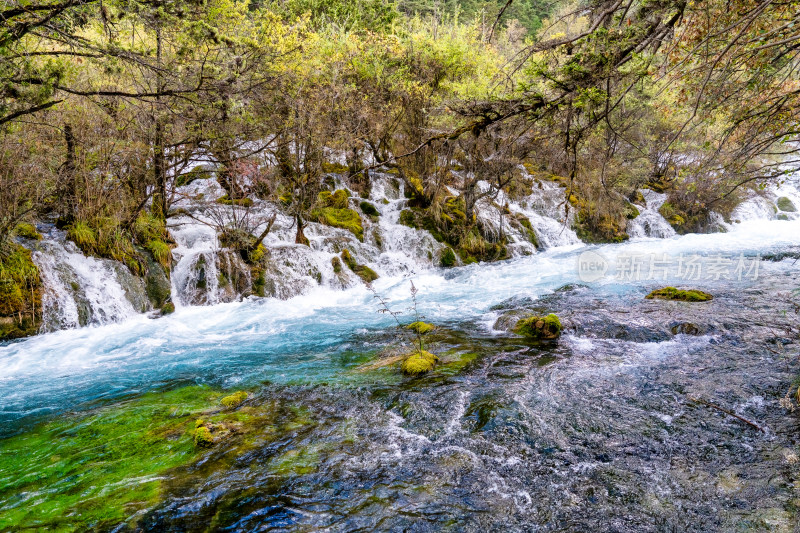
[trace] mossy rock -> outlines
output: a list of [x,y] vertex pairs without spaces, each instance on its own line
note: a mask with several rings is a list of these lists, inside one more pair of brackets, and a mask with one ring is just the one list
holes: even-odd
[[196,428],[193,435],[193,439],[196,446],[201,447],[209,447],[213,446],[214,442],[211,432],[209,428],[204,426],[201,426]]
[[665,287],[665,288],[654,290],[645,297],[647,299],[656,299],[691,302],[703,302],[713,300],[713,295],[703,291],[693,289],[687,290],[683,290],[672,287]]
[[446,247],[442,252],[440,258],[440,266],[447,268],[455,266],[456,262],[456,256],[452,248]]
[[348,266],[348,268],[361,278],[366,283],[370,283],[379,278],[379,275],[373,270],[365,265],[361,265],[357,263],[348,249],[344,249],[341,254],[342,261]]
[[342,263],[339,257],[335,256],[331,258],[331,262],[334,272],[334,273],[338,274],[341,273],[342,269]]
[[349,172],[349,167],[345,165],[338,163],[327,162],[323,162],[321,165],[322,170],[324,173],[335,174],[343,174]]
[[525,318],[518,321],[513,329],[514,333],[521,335],[534,340],[550,340],[557,339],[561,334],[563,327],[557,315],[551,313],[543,317],[535,316]]
[[318,202],[319,206],[324,208],[326,207],[338,209],[347,209],[349,206],[349,192],[343,189],[339,189],[332,193],[329,191],[323,191],[318,194]]
[[434,354],[423,350],[417,350],[408,356],[403,362],[401,366],[401,369],[404,374],[414,376],[423,374],[433,370],[438,359]]
[[405,326],[405,328],[412,331],[417,334],[422,335],[426,334],[434,330],[435,326],[431,324],[421,321],[415,321]]
[[380,213],[376,207],[371,203],[366,201],[362,201],[359,205],[362,212],[367,215],[373,217],[379,217]]
[[796,207],[791,200],[787,197],[778,197],[776,204],[779,210],[785,212],[795,212],[797,211]]
[[399,218],[399,223],[406,226],[414,229],[418,229],[416,218],[414,212],[409,209],[404,209],[406,210],[401,211]]
[[248,395],[245,391],[238,391],[233,394],[224,397],[220,400],[220,404],[226,409],[234,409],[239,406],[247,399]]
[[777,220],[787,221],[790,220],[787,214],[783,213],[779,213],[776,218],[777,218]]
[[629,202],[626,206],[624,214],[626,219],[631,220],[635,219],[640,215],[640,211],[638,209],[634,204]]
[[194,167],[188,172],[178,175],[175,180],[175,187],[179,187],[188,185],[197,180],[209,179],[213,176],[213,172],[207,168],[201,165]]
[[646,200],[644,197],[643,193],[639,190],[638,189],[629,196],[630,201],[639,205],[644,206],[646,205]]
[[173,302],[167,302],[161,307],[161,311],[160,309],[162,315],[166,315],[171,314],[175,312],[175,306]]
[[227,194],[218,199],[216,202],[225,205],[230,205],[244,207],[252,207],[253,203],[253,199],[247,198],[231,199]]
[[34,225],[29,223],[18,223],[14,230],[14,234],[19,237],[31,239],[36,240],[40,240],[44,237],[39,233]]
[[359,240],[363,242],[363,227],[361,219],[358,213],[348,208],[340,209],[331,207],[315,208],[310,215],[312,219],[322,224],[329,226],[347,230],[353,233]]

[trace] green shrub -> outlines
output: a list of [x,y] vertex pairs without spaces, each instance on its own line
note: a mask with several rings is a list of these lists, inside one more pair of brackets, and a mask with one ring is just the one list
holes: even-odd
[[166,235],[166,230],[164,221],[159,218],[154,216],[150,212],[142,211],[137,218],[133,226],[133,232],[138,242],[144,245],[153,240],[162,240]]
[[156,261],[160,264],[168,271],[170,267],[172,258],[171,250],[168,244],[160,240],[153,240],[148,242],[146,247],[151,253]]
[[85,253],[93,253],[97,244],[97,236],[94,229],[87,223],[83,221],[77,221],[68,227],[67,233],[67,237],[72,241]]

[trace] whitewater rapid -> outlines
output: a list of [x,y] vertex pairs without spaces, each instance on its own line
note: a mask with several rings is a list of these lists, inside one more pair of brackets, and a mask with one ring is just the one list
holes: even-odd
[[[274,383],[315,383],[333,379],[349,367],[334,355],[351,349],[370,351],[370,335],[392,326],[392,318],[380,313],[372,293],[360,284],[345,290],[320,287],[292,299],[255,298],[203,307],[182,306],[175,314],[154,321],[137,314],[122,322],[51,332],[0,347],[0,424],[13,424],[31,416],[50,414],[183,381],[210,383],[227,387],[267,380]],[[601,254],[610,264],[630,255],[667,254],[672,257],[691,254],[757,257],[800,246],[800,220],[753,220],[732,225],[727,233],[685,235],[666,239],[642,238],[615,245],[589,246],[578,244],[552,248],[538,254],[493,264],[477,264],[451,269],[433,268],[415,273],[381,277],[373,286],[409,322],[410,280],[419,290],[420,309],[427,321],[439,324],[475,321],[489,328],[493,317],[492,306],[511,298],[536,299],[567,284],[582,283],[576,264],[586,250]],[[714,291],[715,280],[620,280],[610,275],[589,284],[599,297],[612,298],[616,295],[670,283],[694,286]],[[761,261],[762,271],[793,268],[794,258],[778,262]],[[747,279],[735,282],[745,286]]]

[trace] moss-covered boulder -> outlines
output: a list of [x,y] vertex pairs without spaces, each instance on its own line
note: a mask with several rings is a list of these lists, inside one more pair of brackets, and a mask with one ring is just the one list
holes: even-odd
[[359,205],[362,212],[367,215],[373,217],[379,217],[380,213],[376,207],[371,203],[367,201],[362,201]]
[[230,395],[224,397],[219,401],[223,408],[228,409],[233,409],[239,406],[247,399],[248,395],[245,391],[238,391]]
[[161,315],[166,315],[171,314],[175,312],[175,306],[173,302],[166,302],[161,308]]
[[345,265],[358,276],[366,283],[370,283],[379,278],[379,275],[373,270],[365,265],[358,264],[348,249],[344,249],[341,254],[341,258]]
[[545,316],[534,316],[521,319],[516,324],[513,330],[516,334],[535,340],[550,340],[557,339],[561,334],[563,327],[557,315],[551,313]]
[[779,210],[785,212],[795,212],[797,211],[796,207],[791,200],[787,197],[779,197],[776,202],[776,204]]
[[645,297],[647,299],[655,299],[679,301],[692,302],[703,302],[713,300],[713,295],[706,292],[694,289],[686,290],[678,289],[674,287],[665,287],[665,288],[654,290]]
[[41,240],[43,237],[32,223],[18,223],[14,230],[14,234],[19,237],[36,240]]
[[253,200],[247,197],[243,198],[231,198],[226,194],[218,199],[216,202],[225,205],[245,207],[252,207],[253,203]]
[[329,226],[347,230],[354,234],[359,240],[363,242],[363,227],[361,219],[358,213],[350,209],[339,209],[327,207],[313,210],[310,217],[317,222]]
[[432,370],[435,366],[438,359],[434,354],[423,350],[417,350],[410,354],[403,362],[401,366],[401,369],[404,374],[414,376],[426,373]]
[[421,321],[415,321],[405,326],[405,328],[412,331],[417,334],[422,335],[426,334],[434,330],[435,326],[431,324]]

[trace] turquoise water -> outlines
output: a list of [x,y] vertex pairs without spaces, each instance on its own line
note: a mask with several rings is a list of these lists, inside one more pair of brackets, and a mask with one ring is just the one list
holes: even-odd
[[[364,286],[345,291],[319,290],[289,300],[255,299],[209,307],[188,307],[159,320],[150,320],[143,315],[124,323],[55,332],[0,346],[0,417],[4,433],[13,431],[29,417],[51,414],[181,382],[209,383],[227,388],[261,383],[294,383],[347,382],[345,371],[364,361],[347,353],[375,351],[387,340],[374,338],[395,325],[393,319],[378,312],[378,302]],[[537,298],[565,284],[578,283],[577,258],[588,249],[601,253],[612,263],[625,254],[695,254],[736,256],[766,254],[800,244],[800,221],[751,221],[727,233],[678,237],[666,240],[644,239],[617,245],[566,247],[500,263],[473,265],[456,269],[419,272],[407,278],[378,279],[374,287],[407,322],[411,321],[410,280],[419,288],[419,311],[430,321],[441,325],[468,321],[481,323],[488,332],[495,317],[490,307],[511,298]],[[624,293],[679,280],[618,281],[611,275],[590,285],[599,296]],[[714,288],[714,280],[698,280],[682,284]],[[748,279],[730,283],[747,285]]]

